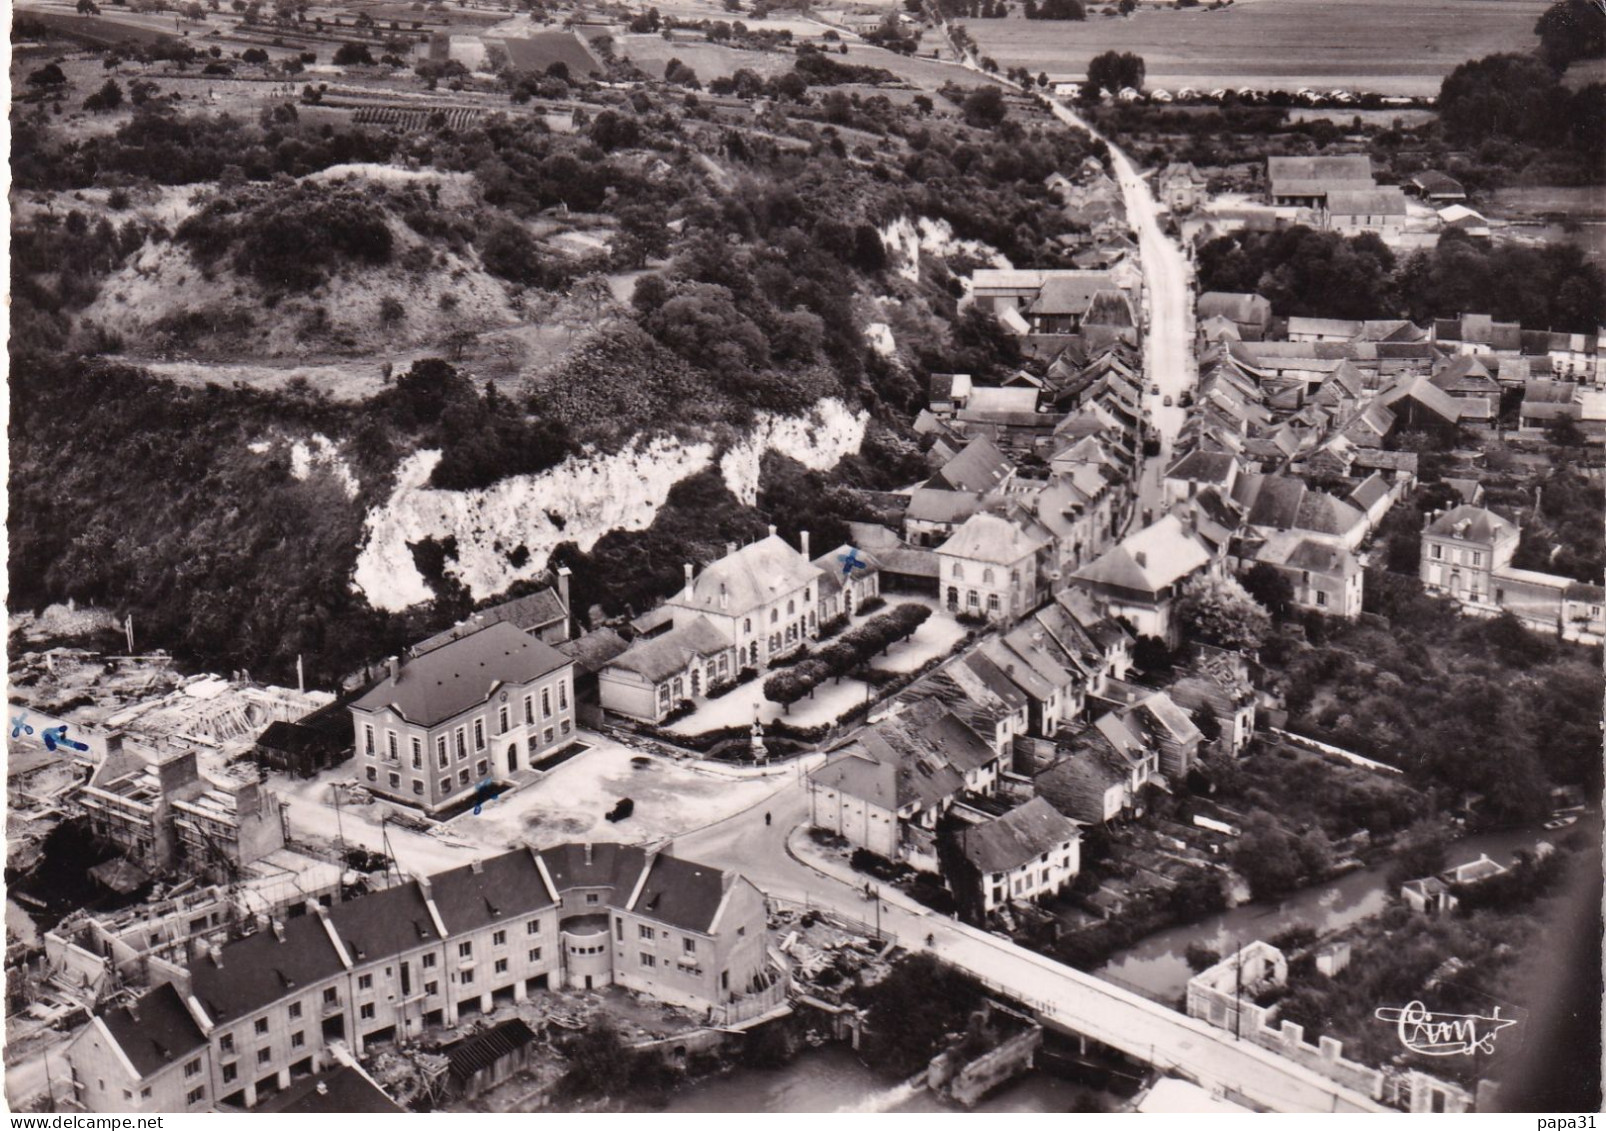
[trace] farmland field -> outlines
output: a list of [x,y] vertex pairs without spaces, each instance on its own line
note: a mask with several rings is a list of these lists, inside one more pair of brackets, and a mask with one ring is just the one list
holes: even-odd
[[1150,88],[1244,86],[1292,90],[1307,86],[1408,95],[1435,95],[1443,77],[1460,62],[1499,51],[1526,51],[1537,43],[1531,29],[1549,0],[1247,0],[1225,9],[1140,10],[1128,18],[1093,16],[1083,22],[974,19],[963,21],[983,53],[1005,68],[1023,65],[1031,72],[1080,79],[1090,58],[1106,50],[1131,51],[1145,58]]

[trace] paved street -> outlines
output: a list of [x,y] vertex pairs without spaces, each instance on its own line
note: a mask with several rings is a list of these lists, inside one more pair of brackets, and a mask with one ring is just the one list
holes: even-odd
[[[1157,1066],[1178,1068],[1207,1088],[1228,1087],[1263,1107],[1288,1112],[1388,1110],[1364,1097],[1340,1087],[1308,1070],[1158,1004],[988,934],[920,908],[898,892],[878,901],[881,928],[911,949],[922,947],[927,934],[934,936],[936,952],[1001,991],[1078,1032]],[[877,912],[857,879],[824,874],[792,857],[785,846],[792,827],[809,823],[806,784],[793,779],[763,804],[709,828],[677,839],[673,851],[685,857],[741,871],[772,896],[827,908],[869,923],[876,922]]]

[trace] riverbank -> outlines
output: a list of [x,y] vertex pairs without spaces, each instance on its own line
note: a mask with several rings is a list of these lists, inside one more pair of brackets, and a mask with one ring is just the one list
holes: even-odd
[[[1325,934],[1381,913],[1389,903],[1388,875],[1393,862],[1389,860],[1300,891],[1275,904],[1249,903],[1184,926],[1158,932],[1119,952],[1094,972],[1099,976],[1165,999],[1181,999],[1192,973],[1184,957],[1187,947],[1194,943],[1227,955],[1253,939],[1268,939],[1298,925]],[[1551,832],[1538,827],[1473,834],[1450,843],[1447,850],[1447,867],[1467,863],[1485,855],[1506,864],[1517,849],[1529,849],[1541,840],[1555,841],[1567,831]],[[1589,814],[1577,825],[1598,840],[1600,814]]]

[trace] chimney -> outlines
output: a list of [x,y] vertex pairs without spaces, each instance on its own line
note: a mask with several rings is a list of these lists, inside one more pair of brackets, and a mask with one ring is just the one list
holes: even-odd
[[593,844],[589,841],[585,843],[584,852],[585,864],[589,866],[593,863]]
[[800,543],[802,556],[806,559],[812,560],[810,549],[810,532],[803,529],[800,533]]
[[727,542],[725,545],[725,555],[728,556],[735,554],[738,545],[734,542]]
[[476,855],[470,863],[471,872],[475,875],[479,875],[483,874],[483,861],[481,857]]
[[1147,564],[1147,557],[1145,551],[1138,551],[1134,553],[1134,558],[1139,568],[1146,568]]
[[271,929],[277,941],[282,944],[286,940],[285,929],[283,922],[275,918],[271,922]]
[[415,876],[414,880],[418,889],[421,898],[427,902],[432,898],[432,881],[426,876]]
[[769,537],[773,537],[777,534],[777,529],[775,525],[771,524],[767,527]]
[[685,584],[686,591],[689,593],[692,589],[694,577],[694,568],[692,563],[686,562],[683,567],[684,568]]
[[321,1081],[316,1086],[316,1092],[320,1095],[327,1095],[328,1092],[327,1084]]
[[573,639],[574,635],[574,620],[570,598],[570,579],[572,572],[568,566],[560,566],[557,572],[557,579],[558,595],[565,614],[564,625],[564,640]]
[[719,603],[721,610],[728,609],[728,593],[726,583],[720,582]]
[[392,656],[387,658],[386,661],[389,677],[393,683],[399,681],[399,662],[397,656]]

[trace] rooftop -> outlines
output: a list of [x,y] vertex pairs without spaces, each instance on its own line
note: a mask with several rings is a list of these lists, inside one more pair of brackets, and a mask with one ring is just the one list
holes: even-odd
[[1032,862],[1043,854],[1080,840],[1078,823],[1058,812],[1043,797],[1034,797],[1024,804],[993,820],[967,828],[961,834],[962,851],[983,875],[1008,871]]
[[566,656],[507,623],[497,623],[401,663],[395,676],[388,676],[352,705],[370,713],[390,708],[410,723],[432,727],[488,700],[499,685],[528,683],[571,663]]

